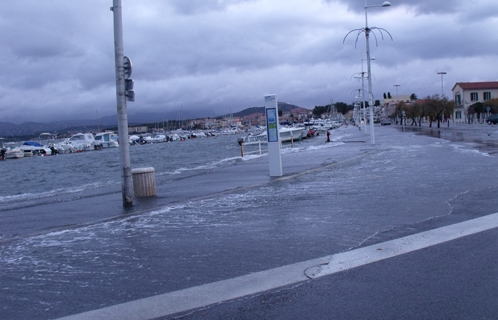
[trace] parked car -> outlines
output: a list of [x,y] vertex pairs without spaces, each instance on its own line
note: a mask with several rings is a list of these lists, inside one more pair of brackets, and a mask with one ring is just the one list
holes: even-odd
[[498,122],[498,114],[493,114],[491,115],[490,115],[486,121],[487,123],[491,125],[492,124],[497,124]]
[[391,125],[391,121],[388,119],[382,119],[381,121],[381,125]]

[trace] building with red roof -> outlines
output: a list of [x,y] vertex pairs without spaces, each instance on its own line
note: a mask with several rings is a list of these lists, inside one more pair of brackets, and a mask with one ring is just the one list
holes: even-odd
[[498,98],[498,81],[489,81],[485,82],[458,82],[453,86],[452,92],[455,103],[455,110],[453,116],[456,123],[465,123],[474,121],[474,115],[467,113],[470,106],[478,102],[483,102],[490,99]]

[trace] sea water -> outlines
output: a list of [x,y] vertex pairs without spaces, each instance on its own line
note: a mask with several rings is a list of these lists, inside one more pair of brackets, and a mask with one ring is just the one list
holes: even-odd
[[[121,175],[120,156],[118,148],[105,148],[99,150],[49,156],[42,156],[0,161],[0,174],[2,178],[0,184],[0,205],[4,208],[15,208],[42,203],[54,202],[61,197],[64,201],[97,195],[121,192]],[[241,149],[236,140],[244,135],[221,135],[214,137],[190,139],[182,141],[137,145],[130,146],[131,168],[151,167],[155,168],[156,183],[161,184],[188,175],[201,174],[205,171],[232,165],[238,161],[242,161],[241,154]],[[317,138],[294,143],[298,149],[308,146],[312,146],[323,141]],[[259,156],[258,146],[246,146],[247,155],[244,160],[248,160],[255,156]],[[264,154],[266,147],[264,143],[262,149]],[[284,149],[291,145],[285,144]]]
[[[101,150],[42,157],[34,157],[0,161],[0,174],[2,178],[0,184],[0,205],[4,207],[17,207],[38,201],[54,201],[52,197],[65,195],[66,200],[94,194],[103,194],[120,192],[121,184],[121,175],[120,156],[118,148],[106,148]],[[218,167],[229,165],[240,158],[240,148],[234,135],[222,135],[215,137],[161,143],[130,146],[131,167],[154,167],[156,174],[157,183],[161,183],[166,179],[184,174],[192,174]]]

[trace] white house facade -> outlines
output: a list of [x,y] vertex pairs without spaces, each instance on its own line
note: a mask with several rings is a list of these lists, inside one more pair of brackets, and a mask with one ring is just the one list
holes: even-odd
[[395,114],[396,109],[400,102],[405,102],[403,103],[409,104],[412,102],[410,97],[412,96],[410,95],[396,95],[389,99],[387,99],[387,98],[383,100],[383,109],[382,116],[385,117],[389,117]]
[[487,82],[459,82],[455,84],[452,90],[455,106],[453,117],[455,123],[470,123],[476,121],[468,111],[470,106],[478,102],[483,102],[490,99],[498,98],[498,81],[491,81]]

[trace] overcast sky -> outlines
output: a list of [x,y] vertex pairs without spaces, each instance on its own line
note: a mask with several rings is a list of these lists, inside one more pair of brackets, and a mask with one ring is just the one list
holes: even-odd
[[[122,0],[125,54],[132,59],[136,101],[128,104],[128,113],[187,110],[204,110],[214,116],[264,104],[263,95],[275,92],[278,100],[309,108],[334,102],[352,102],[360,85],[353,75],[360,72],[365,55],[365,37],[361,33],[355,46],[357,31],[343,39],[349,31],[365,27],[365,0]],[[47,121],[63,119],[88,118],[116,114],[112,0],[19,0],[2,2],[0,15],[0,122]],[[385,28],[392,36],[377,34],[378,47],[371,36],[373,91],[375,99],[382,99],[383,93],[414,94],[421,97],[441,92],[441,71],[448,72],[443,78],[444,94],[449,95],[455,82],[497,80],[498,42],[498,13],[496,0],[477,0],[473,1],[393,0],[391,7],[368,8],[368,26]],[[368,5],[380,5],[382,1],[369,0]]]

